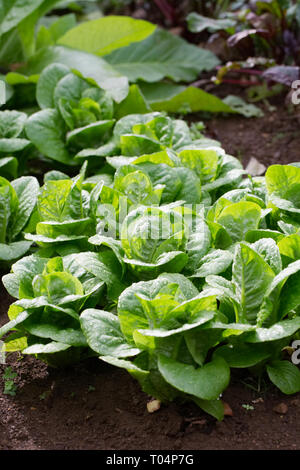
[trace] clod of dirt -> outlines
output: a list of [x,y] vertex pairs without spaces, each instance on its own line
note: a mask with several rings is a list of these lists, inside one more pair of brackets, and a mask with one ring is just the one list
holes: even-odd
[[291,403],[290,401],[291,405],[292,405],[300,408],[300,399],[293,399],[292,401],[291,399]]
[[273,408],[273,411],[279,414],[284,415],[286,414],[288,410],[288,406],[284,403],[281,403],[277,405]]
[[149,413],[153,413],[159,410],[161,406],[161,402],[160,401],[155,399],[156,400],[151,400],[151,401],[147,403],[147,409]]
[[233,412],[229,404],[225,402],[223,402],[224,410],[224,416],[233,416]]
[[[184,430],[185,434],[188,434],[196,432],[205,432],[208,426],[208,424],[207,419],[203,418],[204,419],[197,419],[193,418],[188,424]],[[187,419],[183,420],[186,421],[186,420]]]

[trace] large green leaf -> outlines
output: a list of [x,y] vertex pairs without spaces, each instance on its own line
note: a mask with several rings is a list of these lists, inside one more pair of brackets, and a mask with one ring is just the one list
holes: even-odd
[[298,234],[292,234],[281,239],[278,243],[278,247],[281,255],[283,259],[284,266],[286,266],[292,262],[297,260],[300,259],[300,235]]
[[0,138],[17,138],[21,133],[24,128],[25,123],[28,116],[24,113],[16,111],[11,111],[7,110],[0,112]]
[[136,355],[141,351],[128,345],[121,331],[118,317],[109,312],[93,309],[87,309],[81,314],[80,321],[83,332],[91,349],[92,349],[100,355],[106,355],[122,358]]
[[40,18],[53,8],[53,6],[60,0],[34,0],[30,1],[18,0],[4,0],[1,2],[0,15],[0,35],[2,38],[1,62],[4,63],[22,61],[34,53],[35,47],[35,26]]
[[157,30],[156,32],[143,41],[137,44],[133,44],[115,51],[104,57],[110,64],[123,75],[127,76],[129,80],[134,82],[140,79],[150,82],[155,82],[167,77],[177,81],[184,81],[188,82],[196,79],[199,73],[204,70],[212,70],[219,62],[215,55],[208,51],[199,48],[164,30]]
[[204,16],[196,13],[197,12],[191,12],[187,17],[188,26],[189,30],[196,33],[200,33],[206,29],[211,33],[221,30],[230,30],[235,27],[236,21],[229,19],[216,19]]
[[275,276],[274,272],[264,259],[250,247],[244,243],[240,243],[236,248],[232,271],[233,269],[232,281],[235,287],[236,294],[240,305],[240,314],[243,321],[253,322],[256,318],[263,299],[267,290]]
[[211,149],[200,149],[198,150],[194,149],[190,150],[186,149],[179,153],[179,157],[183,166],[191,169],[197,173],[200,178],[202,183],[206,183],[216,178],[219,167],[219,155],[215,150]]
[[22,324],[25,320],[29,318],[30,314],[31,313],[25,310],[24,311],[20,311],[16,318],[13,319],[9,322],[4,325],[0,328],[0,339],[12,329],[16,327],[17,325]]
[[83,287],[79,280],[67,272],[51,272],[51,273],[38,276],[35,277],[33,281],[33,289],[35,297],[46,297],[50,302],[54,304],[63,303],[65,297],[74,296],[83,296],[84,294]]
[[55,44],[58,40],[70,30],[75,27],[77,23],[75,13],[71,13],[58,17],[58,19],[52,22],[48,28],[42,24],[39,29],[36,36],[36,48],[39,49],[46,46]]
[[42,4],[44,0],[33,0],[29,1],[19,0],[2,0],[1,4],[0,13],[0,36],[9,31],[18,25],[21,21],[27,17]]
[[199,220],[201,221],[197,221],[197,229],[191,235],[186,246],[187,253],[189,257],[189,261],[186,268],[189,272],[193,272],[199,265],[202,259],[208,252],[210,248],[211,244],[211,233],[207,225],[204,220]]
[[52,341],[46,344],[40,343],[36,343],[30,346],[29,346],[22,350],[22,354],[27,354],[31,355],[38,354],[54,354],[58,352],[64,351],[70,348],[69,344],[62,343],[54,341]]
[[[183,299],[190,299],[193,297],[197,296],[198,292],[192,282],[180,274],[167,273],[169,274],[162,274],[155,280],[146,282],[142,281],[138,283],[133,284],[120,295],[118,302],[118,313],[120,320],[122,331],[128,341],[131,343],[133,342],[132,336],[135,329],[144,329],[149,327],[149,323],[146,317],[140,298],[145,298],[149,300],[155,299],[159,292],[164,290],[168,284],[177,285],[178,291],[182,293]],[[164,304],[165,297],[161,303]],[[155,305],[159,307],[159,302]]]
[[151,109],[145,98],[138,85],[132,84],[130,88],[128,96],[119,104],[115,111],[115,116],[118,120],[124,116],[131,114],[142,114],[147,113],[151,111]]
[[104,120],[95,122],[83,127],[74,130],[69,132],[66,137],[66,142],[70,148],[83,148],[88,146],[93,147],[97,147],[102,143],[109,138],[111,132],[110,132],[114,124],[115,120]]
[[267,365],[267,371],[270,379],[283,393],[288,394],[292,394],[296,393],[300,391],[300,371],[295,365],[288,361],[273,361],[272,363]]
[[38,81],[37,86],[36,95],[39,106],[43,109],[48,108],[53,108],[55,103],[54,102],[54,91],[57,84],[61,78],[62,78],[70,72],[70,69],[64,65],[59,63],[53,63],[46,67],[42,72]]
[[181,112],[185,113],[203,111],[212,112],[235,113],[235,110],[219,98],[211,94],[193,86],[186,87],[167,83],[146,83],[144,84],[140,83],[141,89],[146,98],[149,102],[151,107],[154,111]]
[[270,201],[278,208],[289,211],[293,213],[300,214],[300,168],[292,165],[271,165],[266,172],[266,182]]
[[134,19],[130,17],[120,16],[107,16],[95,20],[84,22],[67,32],[64,36],[59,39],[58,44],[101,56],[108,54],[114,50],[142,40],[148,37],[155,30],[156,26],[146,21]]
[[10,226],[9,224],[14,216],[17,210],[18,206],[18,199],[15,191],[9,181],[4,178],[0,177],[0,242],[5,243],[9,235],[9,230]]
[[246,368],[251,367],[266,359],[272,355],[272,350],[267,345],[263,344],[254,344],[243,344],[226,345],[219,347],[215,352],[213,357],[222,357],[227,363],[230,367],[235,368]]
[[32,281],[35,276],[42,273],[48,259],[34,255],[24,257],[20,260],[13,264],[12,269],[12,273],[5,275],[2,279],[3,284],[11,296],[17,298],[21,297],[25,297],[29,298],[33,297]]
[[12,261],[24,256],[29,249],[32,244],[32,242],[28,241],[17,241],[19,242],[15,242],[8,244],[1,244],[0,242],[0,261]]
[[38,198],[38,208],[41,221],[51,221],[62,222],[67,220],[72,221],[75,219],[80,219],[83,215],[81,195],[80,189],[78,187],[72,180],[57,180],[53,181],[48,181],[44,186]]
[[12,185],[16,192],[19,202],[18,208],[15,219],[10,229],[11,237],[15,238],[24,227],[32,213],[37,201],[37,197],[39,192],[39,185],[37,179],[34,177],[28,176],[24,176],[13,181]]
[[203,330],[199,328],[197,329],[191,330],[184,333],[184,336],[187,347],[195,362],[201,366],[203,366],[205,362],[208,352],[222,340],[222,331],[215,329],[207,329]]
[[222,421],[224,417],[224,406],[223,402],[219,399],[215,400],[205,400],[194,397],[193,400],[196,404],[198,406],[204,411],[209,414],[216,418],[218,421]]
[[290,320],[284,320],[276,323],[268,328],[257,328],[253,331],[247,333],[245,337],[245,341],[251,343],[260,343],[279,340],[291,336],[300,329],[300,318],[297,317]]
[[49,65],[53,63],[59,63],[76,70],[84,77],[93,79],[95,83],[110,93],[113,98],[118,102],[122,101],[127,95],[129,90],[128,79],[120,74],[103,59],[92,54],[61,46],[52,46],[54,47],[43,48],[30,58],[27,65],[21,70],[28,75],[39,74]]
[[222,250],[211,250],[209,253],[202,257],[201,261],[198,266],[196,270],[191,277],[196,278],[206,277],[208,275],[215,275],[224,272],[231,264],[233,259],[233,255],[230,251]]
[[251,245],[252,248],[261,255],[270,266],[276,275],[282,270],[282,263],[280,254],[279,249],[275,241],[271,238],[262,238]]
[[79,326],[79,322],[72,321],[72,318],[68,318],[60,313],[54,312],[52,311],[47,314],[45,310],[43,313],[37,312],[32,313],[23,323],[24,328],[33,335],[42,338],[49,338],[55,341],[71,345],[78,347],[87,345],[86,340]]
[[28,120],[26,124],[26,134],[42,154],[52,159],[68,165],[73,165],[77,163],[72,159],[65,146],[65,127],[64,122],[58,112],[54,109],[45,109],[32,115]]
[[230,369],[226,362],[221,358],[217,358],[214,360],[197,369],[190,365],[184,364],[162,355],[160,354],[158,364],[159,370],[166,381],[176,388],[184,392],[202,399],[209,400],[217,399],[222,392],[228,385],[230,377]]
[[235,203],[225,206],[224,208],[216,218],[216,222],[217,222],[223,226],[229,234],[234,242],[244,240],[247,232],[249,230],[257,229],[260,220],[261,214],[261,208],[256,204],[252,202],[244,201],[239,202]]
[[13,153],[21,151],[25,149],[30,145],[30,141],[26,139],[22,138],[4,138],[0,139],[0,153],[6,153],[13,154]]
[[[164,338],[188,331],[206,323],[214,317],[215,313],[213,310],[205,309],[205,299],[193,299],[173,308],[174,306],[169,298],[162,296],[158,301],[156,306],[156,299],[148,305],[150,308],[148,311],[152,310],[151,314],[153,314],[153,322],[162,322],[156,328],[153,324],[151,329],[141,329],[137,331],[144,336],[149,336],[159,338]],[[165,315],[166,318],[159,319],[159,314],[161,315],[165,308],[170,314],[170,319]],[[157,318],[155,318],[155,309],[161,309],[157,314]],[[184,322],[183,321],[184,316],[186,321],[181,327],[179,322]],[[180,326],[173,328],[172,327],[176,323]],[[147,302],[142,303],[147,309]],[[175,320],[177,316],[179,320]]]
[[[286,268],[281,271],[276,275],[267,289],[264,296],[263,301],[258,314],[257,321],[260,326],[264,325],[267,321],[268,326],[269,325],[281,319],[282,317],[282,313],[280,309],[279,310],[280,304],[279,298],[281,289],[284,284],[289,277],[297,274],[300,270],[300,259],[289,264]],[[294,304],[295,300],[297,306],[297,291],[293,293],[293,297],[291,300],[291,304],[288,303],[285,308]],[[289,288],[285,291],[289,296]],[[297,284],[298,277],[295,278]],[[288,313],[285,309],[283,313]]]
[[281,290],[280,295],[280,302],[279,311],[282,319],[289,313],[293,311],[297,311],[297,309],[300,305],[300,273],[298,272],[289,277],[289,278],[286,282]]
[[88,272],[93,274],[96,278],[104,281],[108,287],[108,294],[109,298],[116,300],[123,290],[124,290],[125,286],[120,280],[121,276],[121,267],[116,257],[112,251],[107,251],[102,253],[98,253],[86,252],[76,255],[76,262]]

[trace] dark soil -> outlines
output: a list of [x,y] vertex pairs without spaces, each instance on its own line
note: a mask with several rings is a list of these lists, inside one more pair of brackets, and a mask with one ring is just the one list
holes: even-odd
[[[70,368],[59,370],[51,369],[39,361],[32,358],[11,354],[7,359],[7,366],[0,366],[0,372],[10,365],[17,374],[17,391],[15,396],[3,395],[3,379],[0,379],[0,450],[51,450],[80,449],[123,450],[136,449],[155,450],[238,449],[300,449],[300,396],[284,397],[272,388],[262,393],[258,393],[238,382],[236,376],[223,398],[232,408],[234,415],[219,423],[191,404],[182,405],[172,404],[165,406],[153,414],[147,413],[146,404],[149,399],[140,389],[138,384],[125,372],[106,365],[94,358]],[[288,408],[286,414],[278,414],[273,409],[276,405],[286,403]],[[6,295],[2,292],[2,301],[6,302]],[[244,405],[249,405],[254,409],[247,410]],[[252,385],[249,378],[245,377],[245,381]]]
[[[293,162],[300,161],[300,110],[290,105],[286,90],[282,94],[269,100],[269,104],[254,103],[264,111],[264,117],[256,118],[242,118],[238,115],[234,115],[227,118],[216,117],[206,122],[206,133],[210,136],[221,142],[223,148],[230,154],[240,159],[245,167],[252,156],[266,166],[274,164],[285,164]],[[239,87],[235,87],[226,85],[222,85],[218,88],[210,91],[222,98],[230,93],[242,97],[246,102],[245,90]]]
[[[113,368],[93,358],[70,368],[59,370],[51,369],[41,362],[31,357],[23,357],[15,353],[7,356],[7,364],[0,366],[0,449],[104,449],[108,450],[135,449],[166,449],[171,450],[192,449],[300,449],[300,393],[288,398],[270,386],[259,393],[253,390],[257,384],[244,374],[240,376],[234,375],[230,386],[222,399],[232,407],[233,415],[219,423],[192,404],[181,405],[177,404],[163,405],[159,411],[149,415],[146,407],[149,397],[144,394],[135,380],[124,371]],[[264,118],[245,119],[241,117],[215,118],[206,122],[206,133],[220,141],[228,153],[240,157],[245,165],[252,156],[266,165],[274,163],[286,163],[300,160],[300,141],[299,122],[295,116],[288,113],[281,97],[274,112],[266,111]],[[16,383],[17,391],[15,396],[5,395],[2,373],[8,365],[17,373]],[[6,313],[11,300],[0,286],[0,325],[7,321]],[[274,411],[274,407],[281,404],[287,404],[286,414]]]

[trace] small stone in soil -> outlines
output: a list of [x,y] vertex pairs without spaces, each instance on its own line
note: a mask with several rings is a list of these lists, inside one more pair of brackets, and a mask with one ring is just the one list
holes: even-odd
[[233,416],[233,412],[229,404],[225,402],[223,402],[224,410],[224,416]]
[[261,397],[258,398],[253,400],[252,399],[252,403],[256,404],[259,403],[263,403],[264,401],[265,400]]
[[287,413],[288,409],[288,407],[285,403],[281,403],[279,404],[274,407],[273,406],[273,410],[275,413],[283,415]]
[[253,176],[259,176],[263,174],[265,172],[266,168],[264,165],[259,162],[256,158],[252,157],[251,158],[246,168],[247,173],[248,173]]
[[158,400],[151,400],[151,401],[147,403],[147,409],[149,413],[153,413],[159,410],[161,405],[161,402]]
[[290,404],[297,407],[300,407],[300,399],[295,399],[291,400]]

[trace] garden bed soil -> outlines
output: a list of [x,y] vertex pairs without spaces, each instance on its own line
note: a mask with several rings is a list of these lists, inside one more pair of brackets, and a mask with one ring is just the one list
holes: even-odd
[[[300,449],[300,393],[288,398],[269,385],[258,393],[250,387],[255,386],[245,371],[233,376],[230,386],[222,398],[232,408],[233,416],[228,416],[220,424],[192,404],[178,404],[163,405],[159,411],[149,415],[146,407],[149,397],[142,392],[137,382],[126,372],[107,365],[94,358],[69,368],[58,370],[49,368],[43,363],[31,357],[23,357],[15,353],[7,356],[7,364],[0,366],[0,450],[19,449],[105,449],[109,450],[128,449],[166,449],[170,450],[193,449]],[[264,118],[246,119],[239,117],[215,118],[207,122],[206,134],[221,141],[226,151],[241,158],[245,165],[253,156],[266,165],[277,163],[286,163],[300,160],[300,144],[299,121],[287,114],[285,106],[279,103],[276,111],[266,112]],[[4,385],[2,373],[7,366],[11,366],[16,373],[17,394],[13,396],[3,394]],[[0,325],[7,321],[6,311],[11,300],[1,286]]]
[[[238,115],[232,115],[224,118],[216,117],[206,122],[206,133],[211,137],[221,142],[223,148],[230,154],[240,159],[245,168],[252,156],[267,167],[273,164],[284,164],[300,161],[300,108],[291,105],[287,95],[287,88],[283,93],[269,100],[268,105],[272,108],[269,111],[266,105],[256,104],[264,111],[264,117],[258,118],[243,118]],[[224,84],[220,88],[216,88],[210,92],[222,98],[230,94],[239,96],[247,101],[245,89]]]

